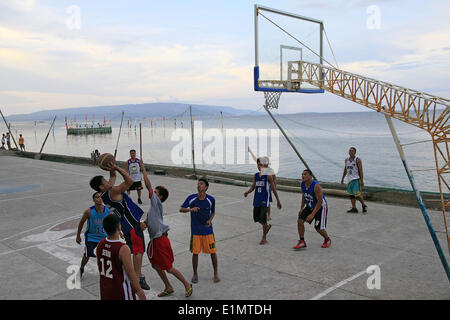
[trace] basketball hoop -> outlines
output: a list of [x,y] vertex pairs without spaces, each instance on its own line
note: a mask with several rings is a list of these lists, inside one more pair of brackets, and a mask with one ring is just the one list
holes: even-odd
[[265,107],[269,109],[278,109],[279,100],[282,92],[276,92],[268,91],[264,91],[265,103],[264,107]]

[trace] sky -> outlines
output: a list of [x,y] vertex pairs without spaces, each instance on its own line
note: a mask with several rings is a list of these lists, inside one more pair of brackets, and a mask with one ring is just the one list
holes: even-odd
[[[450,1],[362,0],[291,0],[263,1],[231,0],[227,1],[205,0],[128,1],[108,0],[0,0],[0,109],[7,115],[74,107],[162,102],[173,102],[229,106],[241,109],[258,110],[264,103],[263,93],[253,91],[253,69],[255,61],[254,38],[254,3],[323,21],[337,61],[341,69],[450,99],[450,34]],[[278,113],[311,112],[344,112],[365,111],[369,109],[328,93],[311,95],[285,92],[280,101]],[[260,40],[261,52],[274,41]],[[324,57],[330,62],[335,61],[327,47]]]

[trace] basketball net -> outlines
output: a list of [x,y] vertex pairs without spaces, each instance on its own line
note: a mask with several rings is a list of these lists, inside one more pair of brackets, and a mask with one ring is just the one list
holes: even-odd
[[264,91],[265,103],[265,105],[264,106],[269,109],[278,109],[279,100],[282,92],[274,92]]

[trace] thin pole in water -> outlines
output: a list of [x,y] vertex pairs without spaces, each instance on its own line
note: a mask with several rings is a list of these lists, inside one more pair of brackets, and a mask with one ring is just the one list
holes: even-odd
[[190,106],[190,110],[191,126],[191,132],[192,150],[192,159],[194,174],[196,177],[195,157],[194,150],[194,125],[192,113],[192,106]]
[[121,132],[122,125],[124,114],[123,110],[122,113],[120,127],[118,136],[115,150],[114,155],[114,159],[116,159],[118,145]]
[[142,127],[140,122],[139,126],[140,130],[140,158],[142,161]]
[[13,141],[16,146],[17,150],[19,150],[19,148],[13,135],[12,134],[12,133],[10,129],[10,124],[8,124],[1,110],[0,109],[0,113],[7,127],[10,134],[13,139]]
[[53,126],[56,119],[56,116],[55,116],[50,127],[45,139],[41,147],[39,154],[41,154],[45,144],[47,140],[51,130]]

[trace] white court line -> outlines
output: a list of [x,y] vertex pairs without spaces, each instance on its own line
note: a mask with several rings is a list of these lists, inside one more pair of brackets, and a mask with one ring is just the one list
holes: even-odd
[[44,241],[38,244],[37,244],[22,248],[8,251],[6,252],[0,253],[0,256],[6,255],[8,254],[15,253],[26,250],[32,248],[38,247],[47,244],[53,244],[70,239],[74,239],[77,237],[73,236],[71,237],[61,238],[61,239],[44,242],[46,241]]
[[367,272],[368,271],[364,270],[360,272],[340,282],[324,291],[313,297],[309,300],[318,300],[323,297],[327,295],[331,292],[335,290],[353,280],[365,274],[367,274]]
[[10,180],[15,181],[19,179],[28,179],[37,177],[41,177],[54,176],[62,173],[56,173],[52,174],[40,174],[29,176],[31,175],[17,176],[5,178],[0,178],[0,181],[6,180]]
[[[29,167],[31,167],[45,170],[49,170],[66,173],[73,174],[80,176],[92,177],[92,174],[90,175],[80,173],[76,172],[74,172],[69,168],[65,170],[58,169],[52,168],[44,167],[29,165]],[[70,163],[69,165],[71,165]]]
[[[68,237],[59,239],[59,240],[54,241],[42,242],[41,243],[22,248],[8,251],[6,252],[0,253],[0,257],[1,256],[18,252],[43,245],[47,244],[51,244],[55,243],[72,238],[75,239],[75,236],[71,237]],[[52,228],[53,227],[59,224],[59,222],[63,221],[67,220],[68,221],[72,219],[81,216],[79,215],[75,216],[73,216],[73,217],[58,221],[55,225],[55,222],[50,223],[30,229],[30,230],[25,231],[21,232],[23,233],[49,225],[53,224]],[[16,235],[0,240],[0,241],[4,241],[20,234],[16,234]],[[177,215],[180,213],[172,213],[170,214],[164,216],[170,216]]]
[[82,189],[78,189],[67,191],[56,192],[43,194],[33,195],[23,197],[15,198],[0,199],[0,202],[2,202],[14,200],[21,200],[31,198],[35,198],[50,195],[61,194],[74,192],[83,191],[84,191],[88,188],[84,188]]
[[[23,231],[19,233],[17,233],[12,236],[2,239],[0,239],[0,242],[2,242],[10,239],[25,233],[47,226],[56,223],[53,220],[52,222],[42,225]],[[64,219],[58,220],[56,222],[57,223],[68,221],[69,221],[77,217],[81,217],[81,214],[78,215],[69,217]]]

